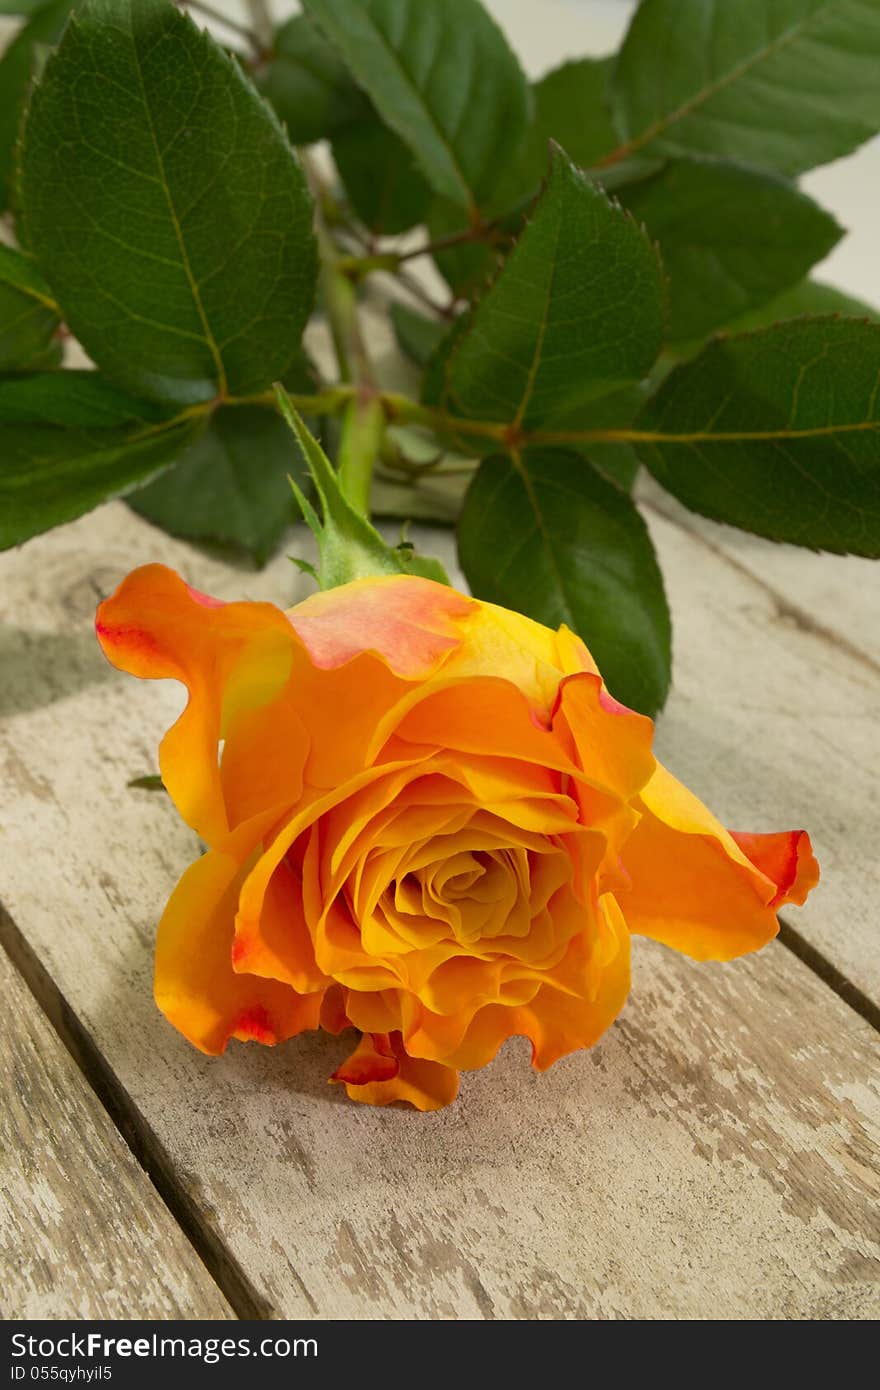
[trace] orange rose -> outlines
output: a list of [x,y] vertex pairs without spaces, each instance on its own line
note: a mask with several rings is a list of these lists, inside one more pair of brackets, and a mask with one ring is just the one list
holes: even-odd
[[724,960],[759,948],[776,934],[779,905],[802,901],[819,876],[806,833],[731,835],[652,755],[653,723],[610,698],[585,646],[564,627],[558,632],[420,577],[366,578],[311,597],[287,613],[262,602],[220,603],[189,588],[174,572],[155,564],[135,571],[99,609],[97,631],[111,663],[138,676],[178,678],[189,688],[189,703],[160,746],[161,775],[182,816],[210,847],[183,875],[160,921],[155,998],[168,1019],[203,1052],[220,1053],[230,1037],[272,1044],[307,1029],[355,1027],[363,1036],[336,1076],[352,1098],[380,1105],[403,1099],[426,1111],[450,1103],[458,1089],[458,1071],[485,1065],[512,1034],[530,1037],[537,1070],[596,1040],[619,1014],[628,993],[630,934],[646,934],[698,959]]

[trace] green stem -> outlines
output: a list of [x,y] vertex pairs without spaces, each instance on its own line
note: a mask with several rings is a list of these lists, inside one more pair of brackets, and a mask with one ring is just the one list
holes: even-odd
[[[341,415],[349,402],[356,393],[356,388],[347,384],[341,384],[314,394],[288,393],[291,403],[300,414],[313,417],[334,416]],[[243,396],[230,396],[223,403],[228,406],[253,405],[269,406],[277,410],[277,400],[274,390]]]
[[357,310],[357,295],[354,281],[344,272],[344,262],[326,232],[319,226],[317,235],[321,261],[320,291],[329,322],[340,373],[343,380],[361,387],[375,388],[374,373],[360,329]]
[[501,443],[506,443],[510,428],[506,423],[462,419],[435,408],[423,405],[397,393],[385,392],[382,397],[392,423],[422,425],[441,434],[468,434],[495,440]]
[[321,294],[328,317],[341,378],[351,384],[352,393],[343,408],[341,437],[337,464],[341,490],[354,508],[369,520],[372,473],[383,443],[387,418],[360,326],[355,283],[345,269],[345,258],[341,257],[330,237],[319,222],[317,234],[321,259]]
[[344,254],[338,257],[337,264],[339,269],[349,277],[361,278],[370,273],[377,271],[382,271],[394,274],[397,270],[401,260],[401,254],[394,252],[358,255]]
[[344,410],[338,458],[338,472],[342,491],[353,507],[364,516],[369,518],[372,474],[381,450],[387,422],[381,399],[376,393],[366,393],[351,399]]
[[405,252],[398,253],[397,259],[400,264],[428,255],[433,255],[463,245],[482,243],[492,244],[499,239],[510,241],[510,237],[505,238],[499,232],[499,218],[488,222],[480,222],[465,230],[430,241]]
[[[379,406],[386,423],[419,425],[441,436],[467,436],[493,441],[505,449],[524,448],[530,445],[555,445],[597,443],[618,444],[672,442],[692,442],[707,439],[771,439],[780,437],[779,432],[735,433],[729,435],[701,434],[666,435],[632,428],[600,428],[566,431],[542,430],[519,430],[509,422],[473,420],[461,417],[421,404],[402,394],[379,390],[370,383],[363,386],[345,383],[315,394],[290,394],[290,401],[300,413],[307,416],[344,416],[352,403],[366,401]],[[229,397],[222,402],[226,406],[253,404],[277,407],[277,402],[273,391],[239,397]],[[218,402],[208,402],[191,408],[183,414],[199,414],[211,411]],[[792,433],[806,436],[827,433],[831,430],[805,430]],[[874,424],[857,428],[874,428]]]

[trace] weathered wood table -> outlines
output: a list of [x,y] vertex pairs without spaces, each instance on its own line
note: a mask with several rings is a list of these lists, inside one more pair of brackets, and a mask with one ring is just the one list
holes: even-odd
[[[880,1314],[880,1119],[877,787],[880,639],[877,572],[868,562],[799,553],[698,521],[647,487],[643,506],[662,560],[675,621],[675,687],[657,734],[660,755],[731,825],[761,829],[809,826],[824,871],[823,884],[766,952],[729,965],[697,966],[650,942],[636,941],[633,996],[621,1020],[592,1052],[567,1058],[541,1078],[529,1070],[527,1045],[512,1041],[489,1069],[465,1076],[459,1102],[436,1115],[355,1107],[325,1082],[347,1043],[311,1034],[273,1050],[233,1043],[222,1059],[203,1058],[163,1021],[150,996],[154,927],[169,891],[197,848],[164,796],[126,787],[131,777],[154,770],[156,740],[182,704],[178,686],[130,681],[106,665],[92,636],[94,606],[134,564],[161,559],[208,593],[292,603],[307,587],[282,554],[260,575],[219,562],[154,530],[118,502],[0,559],[0,971],[5,1002],[0,1028],[4,1102],[0,1115],[2,1310],[7,1316],[455,1318],[868,1318]],[[447,534],[420,540],[451,555]]]

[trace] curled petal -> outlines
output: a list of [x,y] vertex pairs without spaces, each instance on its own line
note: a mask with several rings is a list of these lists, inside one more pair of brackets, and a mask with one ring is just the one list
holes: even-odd
[[393,672],[383,659],[369,652],[354,656],[347,666],[333,669],[320,669],[312,666],[297,675],[295,693],[296,703],[310,740],[310,749],[305,771],[306,782],[313,788],[337,789],[364,770],[372,760],[371,750],[377,725],[413,688],[413,684]]
[[[344,1081],[349,1099],[372,1105],[386,1106],[395,1102],[405,1102],[422,1112],[441,1109],[450,1104],[458,1094],[459,1078],[457,1070],[444,1064],[408,1056],[402,1044],[400,1033],[395,1033],[384,1039],[395,1058],[397,1070],[384,1079],[369,1080],[362,1084],[351,1082],[339,1073],[331,1079]],[[375,1043],[367,1043],[366,1052],[375,1048]],[[344,1067],[353,1062],[359,1049]],[[378,1066],[378,1060],[371,1065]],[[377,1059],[382,1056],[377,1052]]]
[[321,1002],[320,1024],[321,1028],[330,1033],[336,1035],[352,1024],[345,1011],[345,1000],[346,992],[341,986],[331,985],[324,994]]
[[187,870],[171,897],[159,926],[156,954],[155,1001],[172,1024],[200,1050],[213,1055],[223,1051],[230,1036],[272,1044],[318,1026],[321,1007],[321,992],[303,996],[280,982],[235,972],[232,965],[233,923],[243,872],[239,861],[228,855],[210,850]]
[[[276,833],[272,842],[254,865],[243,886],[239,907],[238,926],[241,935],[250,938],[256,933],[264,908],[264,903],[271,879],[297,839],[336,805],[355,795],[362,787],[400,772],[409,775],[409,763],[401,766],[388,764],[375,768],[368,768],[346,784],[336,787],[305,805]],[[324,905],[322,885],[312,871],[313,867],[307,855],[303,865],[305,920],[315,925],[321,916]],[[315,891],[309,896],[310,883]]]
[[262,910],[256,918],[247,918],[240,911],[236,916],[231,958],[234,971],[279,981],[304,994],[327,988],[332,982],[319,968],[316,962],[313,942],[306,923],[301,878],[286,860],[282,860],[271,877],[262,904]]
[[147,565],[132,572],[98,610],[95,628],[106,656],[114,666],[141,677],[178,679],[189,688],[187,708],[161,742],[159,760],[163,781],[184,819],[209,843],[217,844],[231,828],[217,756],[218,743],[243,715],[272,701],[287,683],[300,643],[282,612],[270,604],[248,602],[225,604],[194,591],[173,571],[161,565]]
[[756,863],[693,794],[660,766],[635,804],[643,816],[624,847],[622,858],[631,886],[618,894],[630,931],[655,938],[696,959],[728,960],[764,946],[779,931],[774,909],[778,904],[778,886],[766,871],[773,854]]
[[359,1087],[372,1083],[387,1081],[399,1075],[400,1065],[386,1033],[363,1033],[354,1051],[331,1077],[331,1081]]
[[619,704],[604,689],[599,676],[584,672],[566,678],[561,682],[554,717],[554,729],[568,736],[576,761],[592,784],[615,793],[627,802],[652,778],[656,764],[652,751],[653,721]]
[[819,880],[819,866],[813,853],[810,838],[805,830],[763,834],[753,834],[741,832],[731,832],[732,838],[753,864],[776,885],[776,894],[769,906],[776,908],[789,903],[802,905]]

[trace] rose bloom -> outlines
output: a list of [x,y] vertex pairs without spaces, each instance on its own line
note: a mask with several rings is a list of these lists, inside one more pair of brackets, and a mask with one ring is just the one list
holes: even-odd
[[512,1034],[529,1037],[536,1070],[596,1041],[622,1010],[630,984],[630,935],[647,935],[698,960],[726,960],[760,948],[776,934],[778,907],[803,901],[819,875],[805,831],[757,835],[730,833],[651,754],[653,723],[610,697],[585,645],[564,626],[557,631],[420,577],[367,578],[312,596],[286,613],[265,602],[220,603],[190,588],[172,570],[152,564],[135,571],[98,610],[97,633],[111,663],[139,677],[173,677],[189,687],[189,704],[160,744],[161,776],[181,815],[209,847],[176,886],[158,929],[155,991],[160,1010],[204,1053],[221,1053],[230,1037],[273,1044],[309,1029],[359,1029],[361,1039],[332,1079],[344,1083],[351,1098],[373,1104],[407,1101],[421,1110],[440,1109],[457,1094],[459,1070],[485,1066]]

